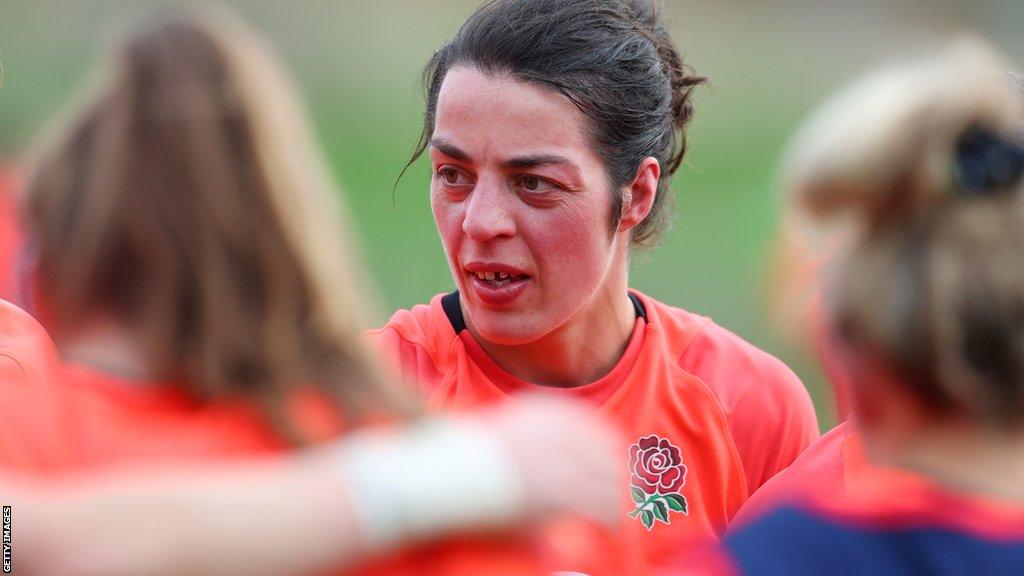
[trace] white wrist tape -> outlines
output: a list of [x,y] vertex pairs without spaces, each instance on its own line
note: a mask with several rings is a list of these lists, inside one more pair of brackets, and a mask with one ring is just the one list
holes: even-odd
[[417,540],[448,532],[496,526],[512,521],[520,515],[523,508],[524,494],[521,472],[496,437],[482,426],[454,419],[433,419],[396,434],[370,432],[348,437],[341,452],[341,469],[363,538],[372,549],[402,541]]

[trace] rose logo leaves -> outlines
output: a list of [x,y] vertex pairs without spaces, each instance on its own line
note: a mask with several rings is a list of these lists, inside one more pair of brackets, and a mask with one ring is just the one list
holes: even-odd
[[670,525],[670,513],[675,512],[689,515],[687,502],[681,491],[686,479],[687,467],[683,464],[680,450],[668,440],[653,434],[641,438],[629,447],[630,493],[636,508],[628,514],[631,519],[639,518],[647,530],[651,530],[656,520]]

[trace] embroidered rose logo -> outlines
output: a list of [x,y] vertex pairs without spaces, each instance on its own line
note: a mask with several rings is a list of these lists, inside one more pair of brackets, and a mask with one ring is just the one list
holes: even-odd
[[683,463],[679,449],[668,440],[653,434],[640,439],[629,447],[630,493],[636,508],[628,514],[632,518],[639,518],[648,531],[652,528],[656,520],[666,524],[670,523],[669,513],[676,512],[688,515],[687,501],[680,492],[686,480],[687,467]]

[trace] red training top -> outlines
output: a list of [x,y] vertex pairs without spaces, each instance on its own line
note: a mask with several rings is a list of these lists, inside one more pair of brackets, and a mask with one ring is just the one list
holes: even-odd
[[595,550],[591,562],[581,566],[578,559],[566,559],[556,568],[588,573],[615,561],[622,573],[644,574],[689,543],[721,535],[735,513],[754,491],[795,459],[819,435],[812,403],[800,381],[784,364],[705,318],[631,291],[638,318],[626,350],[609,373],[595,382],[572,388],[542,387],[518,379],[492,361],[464,325],[457,293],[433,297],[430,304],[396,312],[384,328],[369,332],[368,337],[399,365],[404,375],[416,382],[422,398],[432,410],[458,409],[499,401],[524,390],[561,395],[585,401],[624,430],[627,441],[612,457],[620,460],[630,479],[623,489],[626,504],[612,545]]

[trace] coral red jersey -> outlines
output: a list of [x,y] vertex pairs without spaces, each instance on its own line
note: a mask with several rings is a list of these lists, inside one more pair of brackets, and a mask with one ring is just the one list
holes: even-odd
[[808,394],[796,376],[783,363],[701,316],[668,306],[635,291],[629,293],[638,314],[632,336],[622,357],[609,373],[594,383],[572,388],[540,387],[518,379],[495,364],[465,328],[457,292],[432,298],[432,303],[397,312],[384,328],[369,332],[369,338],[399,364],[405,376],[415,381],[430,410],[459,409],[499,401],[524,390],[563,395],[591,404],[624,432],[628,442],[610,457],[620,461],[630,480],[623,487],[625,506],[611,545],[602,545],[593,551],[594,565],[581,565],[569,559],[557,569],[587,572],[628,557],[622,573],[645,574],[689,543],[720,536],[741,505],[769,478],[790,464],[817,436],[817,422]]
[[[0,300],[0,409],[5,430],[0,436],[0,475],[17,473],[20,478],[67,478],[83,473],[168,469],[179,470],[284,453],[287,448],[251,405],[241,402],[198,402],[171,382],[137,382],[88,367],[61,363],[47,333],[31,316],[12,305]],[[535,541],[510,534],[487,537],[452,538],[395,554],[352,572],[356,574],[462,576],[492,575],[515,576],[549,574]],[[305,432],[326,439],[337,434],[342,425],[335,412],[311,396],[301,398],[295,403]]]

